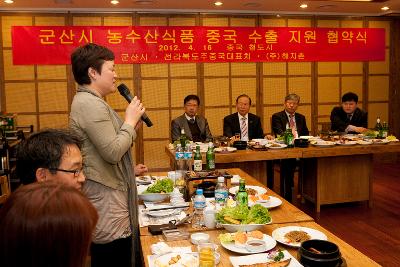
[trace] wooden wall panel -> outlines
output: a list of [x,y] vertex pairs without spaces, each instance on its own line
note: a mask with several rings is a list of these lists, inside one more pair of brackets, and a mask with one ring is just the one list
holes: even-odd
[[169,116],[169,111],[167,110],[161,110],[159,111],[146,111],[146,113],[151,119],[154,125],[151,127],[146,127],[144,124],[143,130],[143,134],[144,138],[164,138],[168,139],[170,135],[169,130],[170,119]]
[[29,112],[36,112],[36,104],[35,87],[34,83],[6,83],[5,86],[6,110],[6,112],[10,113]]
[[206,17],[202,19],[202,26],[228,26],[229,24],[229,19],[226,17]]
[[280,18],[282,19],[276,18],[266,18],[261,20],[261,26],[264,27],[285,27],[286,25],[286,19]]
[[277,62],[275,63],[262,63],[263,65],[263,75],[286,75],[287,64],[284,62]]
[[369,73],[372,74],[388,74],[389,72],[389,64],[390,58],[389,49],[386,49],[385,57],[385,61],[372,61],[368,63],[369,65]]
[[359,98],[359,101],[362,102],[363,96],[363,77],[359,76],[345,76],[347,77],[342,77],[342,87],[341,85],[342,90],[342,94],[349,92],[353,92],[357,94]]
[[294,77],[288,79],[289,88],[289,93],[294,93],[300,96],[300,102],[303,103],[310,103],[312,102],[311,93],[311,77]]
[[191,94],[197,95],[197,79],[172,79],[171,82],[171,107],[183,107],[184,98],[188,95]]
[[339,78],[335,77],[318,77],[318,101],[319,103],[328,102],[338,102],[341,96],[340,97],[339,88]]
[[204,86],[205,98],[204,103],[206,107],[218,106],[225,105],[229,105],[229,80],[226,78],[218,78],[216,79],[204,79]]
[[288,74],[291,75],[310,75],[311,73],[311,62],[289,62],[288,65]]
[[37,78],[40,79],[67,79],[67,67],[64,65],[37,65]]
[[388,101],[389,99],[389,77],[387,76],[371,76],[369,77],[368,96],[368,100],[371,101]]
[[229,63],[204,63],[204,76],[228,76],[229,74]]
[[287,95],[286,78],[264,78],[263,81],[263,103],[266,104],[278,104],[283,103],[285,95],[286,96]]
[[173,18],[169,18],[169,26],[195,26],[196,24],[196,19],[192,17],[171,17]]
[[255,76],[256,74],[256,63],[231,63],[231,71],[233,76],[250,75]]
[[39,112],[48,112],[63,111],[67,112],[69,107],[67,95],[67,82],[39,82],[38,85]]
[[42,129],[49,128],[67,128],[68,126],[68,114],[42,114],[44,115],[39,115],[40,128]]
[[341,62],[341,70],[342,74],[362,74],[363,72],[363,63],[361,62]]
[[24,125],[28,126],[29,125],[33,125],[34,132],[35,131],[39,130],[38,129],[37,119],[37,115],[24,115],[18,114],[17,119],[16,125]]
[[139,25],[144,26],[166,26],[167,24],[167,18],[165,17],[147,16],[143,16],[139,18]]
[[257,102],[256,91],[256,78],[232,78],[232,98],[231,100],[233,105],[237,104],[236,103],[236,99],[239,95],[243,94],[247,94],[252,100],[252,106],[256,104],[258,101]]
[[[207,119],[209,124],[210,130],[213,136],[219,136],[223,134],[223,118],[228,115],[231,114],[229,110],[229,108],[215,108],[208,107],[205,111],[205,115]],[[232,113],[237,111],[233,110]]]
[[338,74],[340,73],[339,68],[339,62],[318,62],[317,67],[318,65],[318,73],[319,75],[330,74]]
[[76,26],[101,26],[102,24],[102,18],[99,16],[75,16],[77,17],[73,17],[73,25]]
[[177,63],[175,64],[170,64],[170,69],[171,77],[187,76],[191,76],[196,77],[197,73],[196,64],[194,63],[185,63],[179,64],[181,63]]
[[35,25],[38,26],[64,26],[65,24],[66,19],[65,16],[61,15],[59,16],[35,16]]
[[340,25],[340,21],[338,20],[320,19],[318,19],[317,22],[317,27],[339,27]]
[[249,27],[255,27],[256,25],[256,19],[254,18],[246,18],[232,17],[230,21],[230,26],[234,26]]
[[279,106],[269,107],[264,107],[263,121],[262,125],[264,132],[264,134],[270,134],[272,133],[271,126],[271,119],[273,114],[281,111],[285,109],[284,108],[283,104]]
[[7,80],[33,80],[34,78],[34,66],[32,65],[14,65],[12,62],[12,51],[10,50],[4,50],[3,53],[4,75],[4,79]]
[[108,17],[104,17],[104,21],[103,25],[108,26],[132,26],[132,17],[128,16],[112,16]]
[[169,106],[168,95],[169,95],[168,90],[168,81],[165,79],[161,80],[143,80],[142,83],[142,101],[146,104],[144,105],[149,108],[153,108],[168,107]]
[[142,64],[140,65],[141,71],[141,76],[144,77],[155,77],[153,78],[162,77],[168,77],[168,64]]

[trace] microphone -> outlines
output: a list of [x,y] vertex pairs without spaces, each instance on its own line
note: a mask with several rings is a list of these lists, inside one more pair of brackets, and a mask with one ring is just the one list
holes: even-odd
[[[129,103],[131,102],[133,98],[128,87],[124,84],[123,83],[118,86],[117,87],[119,92],[127,101]],[[149,127],[153,126],[153,124],[149,118],[146,114],[145,112],[141,117],[141,120],[145,123],[147,127]]]

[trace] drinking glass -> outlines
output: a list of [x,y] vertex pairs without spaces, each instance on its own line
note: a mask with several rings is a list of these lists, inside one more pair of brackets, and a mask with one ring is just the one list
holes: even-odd
[[204,243],[202,242],[198,244],[199,260],[199,267],[214,267],[215,265],[215,253],[216,245],[212,243]]

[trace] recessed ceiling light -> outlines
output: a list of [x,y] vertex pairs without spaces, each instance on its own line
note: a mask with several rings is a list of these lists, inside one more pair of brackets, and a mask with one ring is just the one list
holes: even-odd
[[300,7],[301,8],[305,9],[306,8],[309,6],[306,4],[301,4]]
[[217,1],[213,4],[217,6],[221,6],[224,4],[220,1]]
[[117,0],[113,0],[109,2],[114,5],[120,4],[119,3],[119,1]]
[[381,8],[381,10],[386,11],[390,9],[388,6],[385,6]]
[[282,16],[279,14],[277,14],[276,17],[279,18]]
[[5,3],[10,4],[14,3],[14,1],[12,0],[4,0]]

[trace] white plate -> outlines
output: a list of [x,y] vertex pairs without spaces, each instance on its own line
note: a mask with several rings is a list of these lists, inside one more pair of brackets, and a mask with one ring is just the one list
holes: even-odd
[[272,217],[269,222],[265,224],[221,224],[221,226],[225,228],[228,232],[234,232],[243,231],[241,232],[252,231],[257,230],[261,228],[267,224],[272,224]]
[[380,145],[387,144],[391,141],[384,139],[372,139],[373,144]]
[[336,143],[331,141],[319,141],[315,142],[311,142],[312,145],[319,147],[331,147],[336,145]]
[[153,217],[163,217],[171,215],[175,213],[176,211],[176,209],[169,209],[165,210],[151,211],[146,212],[148,213],[146,214]]
[[313,136],[301,136],[298,138],[303,139],[310,139],[315,137]]
[[342,143],[339,141],[337,141],[336,143],[337,145],[346,146],[350,146],[355,145],[358,143],[355,141],[346,141],[343,143]]
[[372,144],[372,141],[368,140],[360,140],[356,141],[358,143],[356,144],[363,145],[368,145]]
[[[263,188],[264,187],[256,186],[247,185],[244,187],[253,189],[257,191],[257,194],[263,194],[267,192],[267,189]],[[234,195],[238,192],[239,188],[239,186],[234,186],[229,189],[229,193]]]
[[[167,254],[159,255],[148,255],[148,257],[149,267],[155,267],[168,266],[175,267],[194,266],[198,266],[198,253],[182,253],[172,252]],[[176,264],[170,265],[167,263],[172,259],[170,258],[175,257],[178,255],[182,256],[181,257],[181,258]]]
[[285,226],[287,227],[282,227],[275,229],[272,233],[272,237],[277,241],[283,244],[293,247],[300,247],[300,243],[291,243],[284,237],[286,233],[293,231],[303,231],[305,232],[313,239],[327,240],[327,236],[323,233],[317,230],[311,228],[296,226]]
[[262,201],[258,202],[260,201],[254,202],[249,200],[249,206],[252,206],[256,204],[259,204],[269,209],[277,207],[281,205],[282,203],[282,202],[279,198],[272,196],[269,197],[271,198],[267,201],[266,202]]
[[[230,262],[232,263],[233,267],[238,267],[241,265],[246,265],[260,263],[272,262],[273,260],[268,259],[268,254],[266,253],[259,253],[261,254],[256,254],[245,256],[233,256],[229,257]],[[283,250],[284,256],[283,260],[288,260],[286,259],[291,258],[290,265],[289,263],[288,267],[300,267],[304,266],[300,264],[288,251],[284,250],[284,252]]]
[[215,148],[214,151],[220,153],[230,153],[238,150],[236,149],[238,148],[232,147],[218,147],[220,148]]
[[138,176],[140,177],[136,177],[136,183],[139,185],[147,185],[152,183],[152,180],[150,176]]
[[[272,144],[267,148],[272,149],[282,149],[287,147],[287,145],[285,144],[278,143],[274,143]],[[271,145],[279,145],[279,147],[275,146],[277,147]]]
[[251,254],[263,252],[267,251],[274,248],[275,247],[277,243],[276,242],[271,236],[264,234],[264,238],[263,239],[266,243],[264,250],[256,252],[252,252],[248,250],[244,247],[243,248],[241,247],[236,246],[234,242],[224,243],[221,242],[221,246],[228,250],[238,253],[243,254]]

